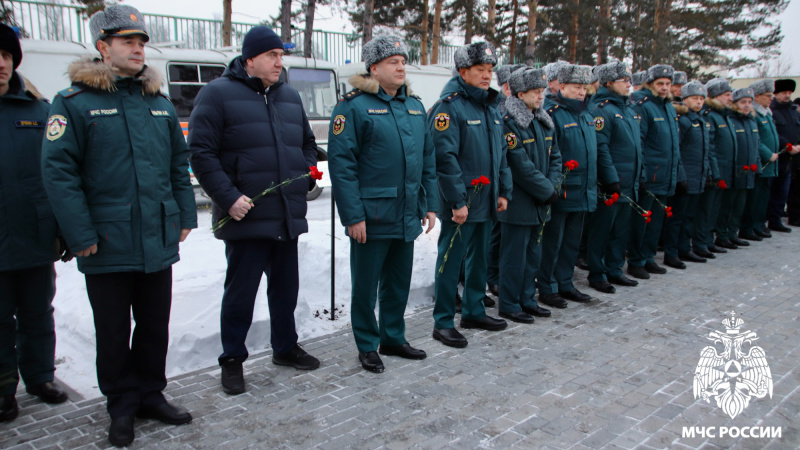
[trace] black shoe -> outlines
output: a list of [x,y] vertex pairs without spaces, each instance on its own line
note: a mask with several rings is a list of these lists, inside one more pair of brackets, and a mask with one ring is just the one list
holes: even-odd
[[460,294],[456,293],[456,313],[461,313],[462,309],[462,298]]
[[719,240],[719,239],[714,242],[717,247],[729,249],[738,249],[739,247],[730,240]]
[[499,286],[497,285],[491,285],[490,283],[489,287],[489,291],[492,295],[497,296],[499,296]]
[[605,280],[600,281],[593,281],[589,283],[592,288],[599,291],[604,293],[611,294],[615,293],[616,291],[615,287]]
[[638,281],[629,278],[623,275],[616,277],[610,276],[606,276],[609,283],[622,286],[630,286],[628,287],[638,286]]
[[780,232],[790,233],[792,230],[781,223],[777,224],[770,224],[769,227],[770,230]]
[[126,447],[132,443],[134,439],[134,425],[135,417],[131,415],[132,416],[121,416],[116,418],[112,418],[109,430],[108,439],[111,444],[117,447]]
[[677,257],[671,256],[665,256],[664,259],[664,264],[670,267],[677,269],[686,269],[686,265]]
[[377,352],[372,351],[370,352],[359,352],[358,358],[363,368],[368,371],[375,373],[384,373],[385,368]]
[[748,246],[751,244],[750,243],[744,240],[737,237],[731,237],[730,242],[737,246],[742,247]]
[[710,245],[708,248],[710,252],[721,254],[723,254],[727,253],[727,250],[716,245]]
[[646,262],[644,266],[644,268],[648,273],[655,274],[666,274],[667,272],[668,271],[654,262]]
[[38,397],[46,403],[53,404],[57,404],[62,403],[68,400],[68,394],[59,386],[52,382],[46,382],[33,386],[26,386],[27,393]]
[[585,271],[588,271],[589,269],[588,265],[585,258],[577,258],[575,266],[578,268]]
[[426,353],[422,350],[411,347],[407,342],[405,344],[397,346],[390,346],[381,344],[379,348],[379,353],[383,355],[392,356],[396,356],[407,359],[422,360],[426,358]]
[[706,263],[707,261],[705,258],[698,255],[694,251],[690,251],[687,253],[679,253],[679,259],[682,261],[687,262],[702,263]]
[[565,299],[581,303],[585,303],[590,302],[593,298],[589,295],[583,293],[576,289],[571,290],[573,291],[565,292],[559,292],[559,296]]
[[137,412],[136,417],[141,418],[149,418],[158,420],[165,424],[176,425],[180,425],[187,424],[192,422],[192,416],[185,408],[166,402],[155,407],[146,406],[142,405]]
[[538,317],[549,317],[552,315],[551,311],[538,305],[532,307],[528,307],[523,305],[521,310],[527,314],[532,315]]
[[464,336],[454,328],[438,329],[434,328],[432,335],[433,339],[437,340],[448,346],[456,348],[463,348],[467,346],[468,342]]
[[499,312],[499,316],[517,323],[529,324],[533,324],[535,321],[534,317],[522,311],[510,313],[503,312]]
[[763,238],[755,234],[755,233],[751,234],[747,234],[739,233],[738,238],[742,240],[757,241],[763,241]]
[[460,327],[467,329],[481,329],[489,331],[499,331],[505,329],[507,326],[507,322],[501,319],[498,319],[488,316],[481,319],[475,320],[462,318],[460,322]]
[[707,250],[694,250],[693,253],[697,256],[702,258],[711,259],[715,259],[716,255],[713,253]]
[[763,238],[772,238],[772,235],[766,227],[760,230],[756,230],[755,233],[759,236]]
[[495,300],[494,300],[490,297],[487,295],[485,295],[482,300],[483,300],[484,306],[487,308],[494,307],[496,304]]
[[243,370],[242,363],[238,362],[233,359],[229,359],[221,365],[221,383],[224,392],[229,395],[237,395],[245,392],[245,384],[243,376]]
[[636,278],[641,279],[650,279],[650,275],[643,266],[633,266],[629,264],[627,270],[628,274]]
[[556,293],[552,294],[541,294],[540,292],[539,296],[538,301],[543,304],[557,308],[562,309],[567,308],[568,304],[565,300]]
[[19,409],[14,394],[11,395],[3,396],[0,405],[0,422],[6,422],[14,420],[18,415]]
[[296,343],[294,347],[289,353],[283,354],[273,354],[272,360],[274,364],[284,366],[289,366],[299,370],[313,370],[318,368],[321,362],[316,358],[310,355],[298,345]]

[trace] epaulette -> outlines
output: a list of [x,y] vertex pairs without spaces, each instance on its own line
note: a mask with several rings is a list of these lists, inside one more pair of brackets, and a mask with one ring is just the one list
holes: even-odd
[[68,88],[61,91],[56,94],[66,98],[68,98],[78,94],[86,90],[82,87],[78,86],[72,86]]
[[552,106],[547,110],[548,114],[550,114],[556,109],[558,109],[559,105],[557,104],[556,104]]
[[159,94],[166,99],[171,101],[171,100],[170,96],[162,91],[159,91]]
[[608,99],[598,104],[597,107],[604,107],[609,104],[610,100]]
[[422,101],[421,97],[415,94],[411,94],[410,97],[417,99],[417,100]]
[[455,92],[442,99],[441,100],[441,101],[450,103],[461,98],[461,96],[459,96],[458,92]]
[[644,97],[635,104],[640,105],[641,105],[646,102],[650,100],[650,96],[646,96]]
[[344,95],[344,100],[351,100],[363,94],[362,90],[356,88]]

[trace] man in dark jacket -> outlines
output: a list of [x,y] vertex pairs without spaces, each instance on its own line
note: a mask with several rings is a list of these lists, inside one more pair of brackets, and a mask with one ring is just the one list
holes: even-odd
[[[351,283],[352,287],[351,314],[352,327],[362,368],[379,374],[385,369],[378,353],[410,359],[425,359],[426,353],[409,345],[404,335],[405,323],[403,318],[408,299],[412,270],[415,238],[423,232],[420,223],[427,226],[426,233],[431,231],[435,224],[438,199],[433,141],[426,125],[424,106],[405,83],[405,64],[408,53],[402,38],[392,35],[380,35],[364,45],[362,52],[368,73],[354,75],[349,82],[355,89],[347,94],[333,111],[328,145],[330,173],[339,214],[350,238]],[[380,323],[375,318],[376,301],[380,309]]]
[[298,259],[298,236],[308,231],[306,194],[311,183],[301,180],[287,185],[253,203],[250,199],[270,186],[309,173],[309,167],[316,164],[316,144],[297,90],[279,80],[282,68],[283,43],[273,31],[264,25],[249,30],[243,41],[242,55],[234,59],[221,77],[203,87],[196,98],[189,124],[189,143],[192,153],[192,168],[200,184],[213,200],[212,219],[214,225],[228,215],[235,220],[215,230],[215,237],[225,241],[228,265],[221,308],[221,336],[223,352],[218,358],[222,371],[221,383],[226,394],[237,395],[245,391],[241,364],[250,356],[244,342],[252,322],[255,299],[263,273],[267,276],[273,363],[308,370],[317,369],[319,361],[305,352],[297,343],[294,316],[299,288]]
[[797,106],[791,102],[791,96],[796,88],[796,82],[791,79],[782,79],[775,82],[775,97],[770,106],[779,138],[779,150],[787,150],[779,157],[778,166],[778,175],[772,186],[768,215],[769,228],[774,231],[790,233],[791,229],[782,224],[783,213],[789,198],[789,204],[787,210],[790,225],[800,225],[800,169],[800,157],[795,156],[800,150],[800,120],[800,113]]
[[[478,42],[459,48],[454,55],[455,66],[458,73],[444,87],[441,98],[428,112],[428,124],[435,143],[437,172],[439,184],[439,217],[441,222],[436,269],[433,338],[449,346],[463,349],[468,341],[455,329],[454,322],[456,293],[461,261],[466,255],[461,327],[501,330],[507,326],[506,321],[486,316],[483,301],[486,283],[486,251],[492,223],[499,211],[505,210],[512,191],[511,175],[506,163],[506,144],[503,137],[502,118],[494,106],[498,92],[490,87],[494,65],[497,61],[494,48],[489,42]],[[490,183],[482,187],[474,186],[482,176]]]
[[[85,274],[88,297],[93,310],[97,344],[97,373],[100,390],[107,398],[107,408],[111,418],[109,441],[121,447],[134,441],[134,417],[152,417],[169,424],[191,423],[192,417],[185,409],[168,404],[162,393],[167,384],[165,374],[171,302],[172,265],[179,260],[179,244],[196,225],[196,206],[188,172],[188,150],[172,103],[160,93],[161,75],[144,65],[147,36],[142,15],[132,7],[120,5],[95,13],[89,23],[103,61],[79,60],[67,69],[73,85],[56,95],[47,125],[42,156],[45,187],[50,198],[60,199],[51,205],[68,246],[77,250],[78,268]],[[136,325],[131,337],[131,310]]]
[[0,214],[4,219],[0,224],[0,396],[0,422],[10,421],[18,416],[18,408],[15,395],[21,374],[27,391],[48,403],[60,403],[67,400],[67,394],[54,382],[56,341],[52,302],[55,294],[56,275],[53,262],[67,251],[57,237],[57,226],[42,181],[40,156],[42,136],[50,105],[39,93],[16,72],[23,55],[15,30],[0,23],[0,132],[4,140],[0,150]]

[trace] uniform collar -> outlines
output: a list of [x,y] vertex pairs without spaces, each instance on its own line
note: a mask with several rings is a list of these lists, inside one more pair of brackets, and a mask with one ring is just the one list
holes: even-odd
[[472,86],[466,83],[460,75],[456,75],[455,77],[459,86],[466,96],[471,97],[479,103],[486,105],[490,105],[494,103],[499,92],[491,88],[487,90]]

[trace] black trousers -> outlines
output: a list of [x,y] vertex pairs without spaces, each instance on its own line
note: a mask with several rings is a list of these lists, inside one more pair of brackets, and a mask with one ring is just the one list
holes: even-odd
[[220,364],[231,358],[239,362],[246,360],[249,355],[245,342],[253,317],[255,301],[262,275],[266,274],[268,283],[267,292],[270,320],[271,344],[274,354],[285,354],[292,350],[297,342],[294,316],[299,288],[298,259],[298,240],[280,241],[263,239],[225,241],[228,266],[225,280],[221,311],[221,336],[223,351],[219,358]]
[[[93,310],[97,344],[97,374],[100,391],[107,397],[107,409],[112,418],[135,414],[140,405],[157,406],[166,401],[161,392],[167,385],[165,370],[169,337],[168,332],[171,305],[172,267],[155,273],[123,272],[85,275],[88,295]],[[136,326],[131,334],[131,312]]]

